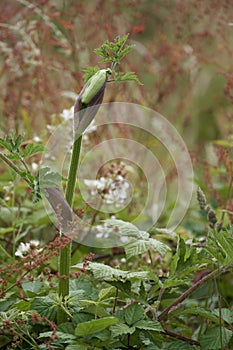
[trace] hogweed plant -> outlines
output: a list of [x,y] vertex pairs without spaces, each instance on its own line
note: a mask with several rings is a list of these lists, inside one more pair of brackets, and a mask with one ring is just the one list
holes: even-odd
[[[106,85],[109,80],[108,76],[112,74],[113,78],[112,81],[128,81],[132,80],[140,83],[134,72],[129,72],[124,74],[117,71],[118,66],[125,55],[133,49],[133,45],[125,45],[129,35],[122,36],[124,37],[117,36],[113,42],[106,41],[100,48],[96,49],[97,54],[102,57],[101,62],[111,64],[111,68],[101,69],[89,67],[85,70],[86,83],[78,96],[77,100],[74,107],[74,140],[71,160],[66,189],[66,200],[69,205],[72,206],[79,160],[83,133],[96,115],[104,97]],[[61,250],[59,260],[59,274],[65,277],[59,281],[59,293],[63,301],[69,294],[69,277],[70,269],[71,247],[71,242],[70,245]],[[58,323],[61,323],[67,320],[67,315],[61,307],[58,312]]]
[[[135,73],[131,72],[122,73],[118,69],[121,61],[135,46],[126,44],[129,35],[121,36],[117,36],[113,42],[106,41],[103,45],[94,51],[101,57],[101,62],[109,64],[110,68],[100,69],[97,67],[89,67],[84,70],[86,82],[78,97],[74,107],[73,126],[74,124],[74,139],[70,167],[67,182],[65,196],[65,201],[62,197],[61,193],[54,188],[47,187],[43,183],[43,191],[40,185],[41,172],[40,177],[32,175],[25,161],[26,158],[44,150],[42,145],[29,144],[22,152],[20,148],[22,141],[22,136],[20,135],[16,138],[10,137],[9,140],[0,138],[0,144],[9,152],[6,154],[2,152],[0,154],[1,159],[7,163],[21,178],[25,180],[32,190],[34,195],[34,202],[38,201],[41,197],[41,192],[45,191],[46,196],[53,208],[60,200],[66,207],[68,214],[71,215],[71,210],[74,194],[78,166],[82,141],[82,137],[83,133],[96,115],[104,97],[104,93],[108,82],[114,82],[133,81],[140,83]],[[60,250],[59,261],[59,273],[60,277],[58,292],[62,302],[69,296],[69,284],[70,264],[71,250],[72,242]],[[58,324],[67,320],[67,314],[62,307],[58,311]],[[21,167],[15,164],[16,160],[20,163]]]

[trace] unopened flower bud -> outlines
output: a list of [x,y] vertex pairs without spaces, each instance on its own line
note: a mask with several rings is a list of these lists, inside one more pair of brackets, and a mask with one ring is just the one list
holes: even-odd
[[90,78],[85,85],[81,91],[75,104],[74,109],[74,130],[76,138],[80,136],[85,130],[94,118],[103,100],[107,79],[108,74],[112,73],[111,69],[101,69]]

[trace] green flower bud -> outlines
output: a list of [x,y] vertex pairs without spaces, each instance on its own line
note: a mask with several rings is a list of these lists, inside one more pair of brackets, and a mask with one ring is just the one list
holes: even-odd
[[79,95],[74,108],[74,129],[76,137],[79,137],[85,130],[94,118],[103,100],[107,79],[108,74],[112,74],[111,69],[101,69],[90,78],[85,85]]
[[101,69],[88,80],[84,88],[84,91],[81,97],[81,103],[87,105],[92,101],[92,100],[98,93],[106,82],[106,80],[107,74],[111,74],[111,70],[109,69]]

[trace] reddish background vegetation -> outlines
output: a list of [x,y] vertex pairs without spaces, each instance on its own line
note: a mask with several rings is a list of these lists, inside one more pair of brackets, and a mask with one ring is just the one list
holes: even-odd
[[94,49],[107,39],[111,40],[118,34],[130,33],[130,40],[136,44],[136,50],[128,57],[124,68],[137,72],[144,86],[140,87],[128,84],[112,87],[105,100],[126,100],[131,102],[142,103],[158,111],[173,121],[188,135],[187,140],[212,139],[227,132],[231,116],[230,111],[232,100],[232,8],[229,0],[213,1],[149,1],[143,0],[126,2],[122,1],[91,1],[87,2],[69,1],[40,1],[12,0],[1,2],[0,24],[1,56],[1,126],[6,129],[13,128],[27,130],[33,119],[33,131],[41,134],[43,122],[50,122],[51,115],[59,112],[72,103],[68,98],[61,95],[63,91],[78,92],[83,84],[82,69],[90,65],[98,65],[98,57],[93,53]]

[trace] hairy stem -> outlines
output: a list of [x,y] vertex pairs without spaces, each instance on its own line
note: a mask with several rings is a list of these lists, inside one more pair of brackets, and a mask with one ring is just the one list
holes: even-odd
[[[59,259],[59,272],[61,277],[59,281],[58,291],[60,297],[61,295],[63,299],[69,295],[69,278],[70,266],[71,256],[72,242],[69,245],[61,249]],[[71,160],[66,191],[66,199],[69,205],[72,206],[73,199],[75,188],[76,179],[79,160],[80,153],[81,149],[82,136],[74,141]],[[58,315],[57,320],[59,324],[67,321],[67,315],[63,309],[59,307],[58,311]]]

